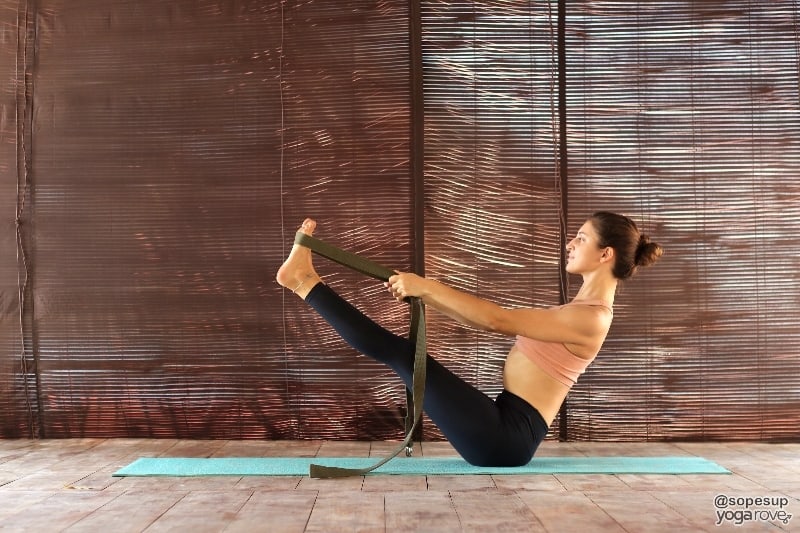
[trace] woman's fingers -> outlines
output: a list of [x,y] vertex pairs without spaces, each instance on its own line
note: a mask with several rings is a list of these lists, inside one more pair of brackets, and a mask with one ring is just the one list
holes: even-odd
[[406,295],[406,291],[403,285],[402,280],[399,274],[390,277],[388,281],[385,284],[388,289],[393,296],[399,300],[402,300]]

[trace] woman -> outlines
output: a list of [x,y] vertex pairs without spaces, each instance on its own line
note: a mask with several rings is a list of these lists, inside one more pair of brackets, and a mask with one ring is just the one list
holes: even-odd
[[[428,306],[468,326],[517,338],[504,365],[504,391],[493,400],[428,356],[424,410],[454,447],[469,463],[479,466],[518,466],[528,463],[548,431],[571,387],[600,350],[612,321],[614,296],[619,282],[632,276],[638,267],[652,264],[662,255],[662,248],[640,232],[628,217],[608,212],[597,212],[587,220],[567,246],[568,258],[566,271],[583,277],[582,285],[572,302],[557,307],[508,309],[433,280],[410,273],[397,273],[385,284],[394,298],[418,297]],[[290,289],[320,314],[352,347],[392,368],[410,389],[412,383],[415,345],[408,340],[382,328],[339,296],[323,282],[314,269],[309,249],[294,244],[289,256],[277,273],[278,284]],[[299,230],[311,236],[317,223],[307,218]]]

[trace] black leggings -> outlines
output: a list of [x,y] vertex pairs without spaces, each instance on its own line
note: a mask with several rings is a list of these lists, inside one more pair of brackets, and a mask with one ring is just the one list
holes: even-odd
[[[452,373],[428,355],[427,360],[426,386],[423,409],[463,458],[471,464],[479,466],[520,466],[528,463],[548,431],[548,426],[537,410],[521,398],[505,390],[494,401],[485,394]],[[408,388],[412,388],[415,345],[407,339],[382,328],[338,295],[324,283],[318,283],[306,297],[306,302],[330,324],[348,344],[362,353],[387,365],[398,374]]]

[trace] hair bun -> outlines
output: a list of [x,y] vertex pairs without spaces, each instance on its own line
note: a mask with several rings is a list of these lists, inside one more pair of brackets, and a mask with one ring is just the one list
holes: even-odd
[[649,236],[645,234],[641,234],[639,240],[636,251],[635,260],[635,264],[638,266],[649,266],[656,262],[663,254],[663,248],[658,244],[650,240]]

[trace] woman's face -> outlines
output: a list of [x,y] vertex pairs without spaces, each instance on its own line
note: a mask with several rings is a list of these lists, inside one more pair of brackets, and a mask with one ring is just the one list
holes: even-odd
[[567,272],[575,274],[580,274],[594,270],[600,265],[605,253],[610,249],[599,247],[599,238],[591,222],[587,221],[578,231],[575,237],[568,243],[566,248],[568,255],[568,259],[566,267]]

